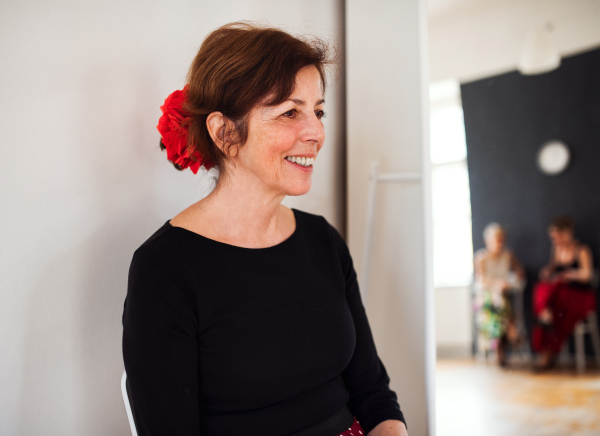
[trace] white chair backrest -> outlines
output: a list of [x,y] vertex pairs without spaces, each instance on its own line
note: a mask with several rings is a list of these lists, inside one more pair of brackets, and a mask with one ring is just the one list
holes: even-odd
[[132,434],[132,436],[137,436],[137,432],[130,403],[128,396],[126,380],[127,380],[126,372],[124,370],[121,380],[121,388],[125,406],[127,415],[129,422]]

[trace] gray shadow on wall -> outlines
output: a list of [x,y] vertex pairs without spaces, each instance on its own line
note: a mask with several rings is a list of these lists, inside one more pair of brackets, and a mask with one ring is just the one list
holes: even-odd
[[[120,379],[123,369],[121,345],[122,331],[121,317],[127,288],[128,270],[134,250],[164,223],[164,217],[157,216],[156,180],[159,172],[150,153],[160,153],[156,132],[148,132],[147,125],[155,126],[157,120],[148,120],[148,107],[155,107],[163,96],[158,96],[158,87],[153,77],[147,74],[152,68],[140,69],[136,82],[124,84],[133,103],[128,116],[116,120],[108,111],[116,102],[110,91],[116,71],[106,71],[106,66],[91,66],[88,81],[83,88],[88,92],[81,96],[81,120],[75,120],[80,129],[79,161],[87,170],[86,186],[91,184],[92,190],[86,194],[93,197],[93,205],[98,215],[105,218],[95,232],[53,261],[47,270],[40,272],[40,280],[34,288],[24,339],[27,352],[23,363],[19,404],[19,434],[28,435],[46,434],[49,428],[68,428],[68,434],[103,435],[123,435],[130,434],[120,389]],[[102,129],[114,129],[128,133],[116,146],[102,143]],[[47,301],[61,313],[49,313]],[[74,207],[68,203],[56,207]]]

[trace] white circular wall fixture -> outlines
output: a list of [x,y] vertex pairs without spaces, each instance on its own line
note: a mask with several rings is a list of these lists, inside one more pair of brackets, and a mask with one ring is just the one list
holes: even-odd
[[555,176],[564,172],[570,163],[571,155],[569,147],[562,141],[558,140],[552,140],[543,144],[540,148],[537,155],[537,163],[538,167],[543,174],[550,176]]

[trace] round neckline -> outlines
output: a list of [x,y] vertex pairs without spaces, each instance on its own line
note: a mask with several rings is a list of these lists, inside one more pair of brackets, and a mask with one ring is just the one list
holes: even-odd
[[166,221],[165,225],[172,229],[179,229],[189,234],[193,235],[211,243],[224,247],[241,250],[258,252],[256,251],[264,251],[278,248],[290,242],[295,237],[298,232],[299,223],[297,211],[295,208],[290,208],[293,212],[295,220],[295,228],[292,234],[287,238],[281,242],[275,245],[267,247],[251,248],[238,246],[215,240],[207,237],[195,232],[182,227],[174,226],[170,223],[171,219]]

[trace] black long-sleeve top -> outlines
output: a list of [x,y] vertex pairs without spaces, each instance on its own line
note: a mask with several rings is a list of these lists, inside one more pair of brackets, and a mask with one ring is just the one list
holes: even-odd
[[347,405],[367,433],[382,421],[389,419],[404,420],[395,392],[389,389],[389,377],[377,353],[360,295],[353,263],[347,245],[335,228],[322,217],[293,209],[297,228],[289,238],[272,247],[254,249],[235,246],[213,240],[167,222],[136,250],[131,263],[123,319],[123,354],[130,390],[130,399],[139,435],[234,436],[284,436],[317,424]]

